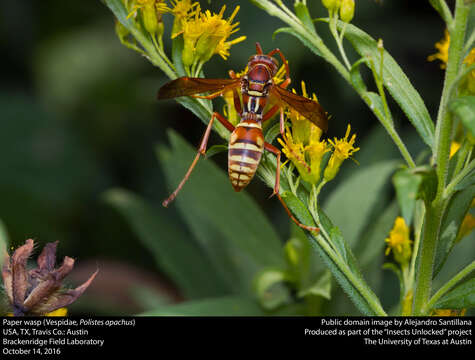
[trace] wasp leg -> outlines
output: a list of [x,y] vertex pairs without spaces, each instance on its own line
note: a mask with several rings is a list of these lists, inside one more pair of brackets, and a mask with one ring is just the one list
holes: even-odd
[[289,68],[288,63],[285,57],[279,48],[276,48],[267,54],[267,56],[272,56],[276,53],[278,53],[282,61],[285,66],[286,70],[286,80],[289,80],[290,83],[290,72]]
[[301,223],[294,217],[281,197],[279,192],[280,190],[280,161],[281,153],[279,149],[270,144],[266,142],[264,146],[266,150],[272,153],[277,156],[276,169],[276,180],[272,196],[276,195],[284,208],[286,212],[293,222],[298,226],[308,231],[316,232],[320,231],[318,227],[308,226]]
[[[280,132],[283,136],[285,129],[284,114],[282,105],[281,104],[277,104],[272,107],[264,114],[262,118],[262,122],[264,122],[268,120],[273,117],[278,110],[280,110]],[[286,89],[290,83],[290,78],[287,78],[286,80],[279,85],[282,88]]]
[[179,184],[174,192],[166,199],[162,203],[163,206],[166,207],[174,200],[181,189],[190,176],[200,157],[200,155],[205,155],[207,146],[213,123],[216,117],[230,132],[234,131],[234,127],[225,117],[218,113],[214,112],[209,122],[200,144],[198,151],[193,161],[181,182]]

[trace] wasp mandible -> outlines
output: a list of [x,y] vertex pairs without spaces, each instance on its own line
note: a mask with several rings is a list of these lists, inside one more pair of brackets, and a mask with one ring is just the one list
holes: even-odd
[[[291,219],[300,227],[310,231],[318,231],[318,228],[301,224],[292,214],[279,194],[280,180],[280,163],[281,151],[274,146],[264,141],[264,136],[262,130],[262,123],[272,118],[280,110],[280,131],[283,135],[285,130],[284,115],[284,108],[289,107],[296,111],[326,132],[328,127],[328,119],[324,110],[317,102],[286,90],[291,81],[289,67],[284,55],[278,47],[265,55],[260,44],[256,43],[256,54],[250,57],[247,67],[247,73],[239,78],[233,71],[229,71],[230,79],[213,79],[182,77],[165,84],[158,92],[158,99],[167,99],[184,96],[190,96],[203,99],[213,99],[228,91],[233,91],[234,106],[241,119],[239,123],[235,126],[217,111],[213,113],[202,139],[197,153],[192,163],[184,177],[174,192],[162,204],[166,207],[173,201],[189,177],[201,155],[205,155],[208,140],[215,118],[231,132],[228,151],[228,172],[231,183],[235,191],[240,191],[247,186],[254,176],[262,156],[264,149],[272,153],[277,157],[276,178],[272,196],[276,195]],[[273,79],[279,69],[279,63],[272,55],[279,55],[285,67],[285,80],[277,86]],[[264,109],[269,99],[273,101],[273,105],[264,113]],[[196,95],[201,93],[211,93],[208,95]],[[242,102],[238,92],[240,88]]]

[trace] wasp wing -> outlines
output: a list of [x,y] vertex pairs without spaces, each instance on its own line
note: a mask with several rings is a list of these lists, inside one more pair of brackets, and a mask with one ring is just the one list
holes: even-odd
[[157,96],[158,99],[167,99],[184,96],[188,96],[208,92],[223,92],[229,89],[239,86],[241,79],[209,79],[201,78],[181,77],[166,84],[159,89]]
[[325,132],[327,131],[328,127],[328,118],[324,110],[319,103],[315,101],[299,95],[293,93],[285,89],[278,86],[274,86],[272,92],[273,95],[283,103],[293,109],[306,118],[312,122],[320,128]]

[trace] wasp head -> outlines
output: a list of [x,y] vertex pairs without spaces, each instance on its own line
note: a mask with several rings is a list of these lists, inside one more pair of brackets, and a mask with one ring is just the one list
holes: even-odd
[[248,72],[244,77],[243,86],[243,90],[252,96],[267,96],[270,87],[273,83],[273,77],[276,73],[278,69],[278,61],[272,57],[265,55],[253,55],[248,62]]

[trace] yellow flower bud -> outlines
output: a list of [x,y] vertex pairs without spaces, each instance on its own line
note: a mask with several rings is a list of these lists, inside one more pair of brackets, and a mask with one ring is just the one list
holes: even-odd
[[334,10],[339,8],[341,3],[341,0],[322,0],[322,2],[323,6],[329,10],[329,11]]
[[352,126],[348,125],[346,133],[344,139],[339,139],[329,140],[330,144],[332,145],[334,150],[331,156],[326,168],[324,172],[324,177],[326,181],[330,181],[335,177],[338,172],[343,161],[349,158],[355,152],[359,151],[359,148],[355,148],[353,145],[355,144],[356,134],[353,135],[349,141],[348,139]]
[[196,53],[202,62],[206,62],[214,55],[216,47],[217,47],[221,39],[221,36],[211,35],[207,35],[209,36],[203,35],[198,41],[196,47]]
[[394,224],[393,228],[390,232],[389,237],[385,240],[388,245],[386,251],[386,255],[388,255],[392,249],[395,260],[402,265],[407,263],[410,259],[412,254],[412,250],[411,246],[412,242],[409,238],[409,229],[402,217],[397,217]]
[[151,34],[155,34],[157,32],[158,26],[158,21],[154,3],[152,2],[144,5],[142,12],[143,20],[145,29]]
[[401,315],[404,316],[409,316],[412,312],[413,292],[412,288],[411,290],[408,291],[404,297],[402,304]]
[[130,33],[129,31],[120,21],[116,20],[115,25],[115,30],[117,35],[122,42]]
[[342,0],[340,10],[340,16],[341,20],[347,23],[348,23],[353,19],[355,7],[355,3],[354,0]]

